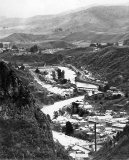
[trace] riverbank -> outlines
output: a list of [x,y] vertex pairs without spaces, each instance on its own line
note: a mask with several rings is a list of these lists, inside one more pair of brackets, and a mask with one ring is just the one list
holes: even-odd
[[69,104],[78,100],[83,100],[84,98],[84,96],[78,96],[80,97],[76,97],[69,99],[57,102],[56,101],[53,105],[49,105],[43,106],[44,107],[40,110],[42,111],[46,114],[49,114],[52,119],[53,117],[54,110],[55,111],[57,111],[64,106]]

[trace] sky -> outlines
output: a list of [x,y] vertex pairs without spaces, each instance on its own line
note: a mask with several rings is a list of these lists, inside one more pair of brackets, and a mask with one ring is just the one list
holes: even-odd
[[82,7],[96,5],[107,5],[105,4],[111,5],[126,4],[128,3],[129,5],[129,0],[0,0],[0,16],[13,17],[19,17],[24,18],[31,17],[37,15],[47,15],[56,14],[70,10],[76,9]]

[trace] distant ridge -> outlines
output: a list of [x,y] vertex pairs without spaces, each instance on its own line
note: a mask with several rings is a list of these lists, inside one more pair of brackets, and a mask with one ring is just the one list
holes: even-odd
[[[15,33],[23,33],[39,35],[49,35],[50,38],[61,39],[71,41],[82,40],[87,41],[87,39],[93,41],[99,38],[100,40],[98,41],[103,41],[103,39],[108,41],[112,41],[113,38],[117,37],[119,41],[120,40],[119,35],[123,34],[123,36],[129,33],[129,5],[109,6],[96,6],[88,8],[82,8],[68,12],[59,14],[57,15],[41,15],[28,18],[6,18],[1,21],[0,26],[0,36],[7,35]],[[48,38],[46,37],[38,37],[38,41],[41,38],[46,39]],[[87,34],[89,34],[90,32],[91,37],[87,38]],[[103,35],[102,39],[100,33],[100,31]],[[77,36],[75,35],[73,34],[77,34]],[[96,38],[93,37],[95,36]],[[122,38],[125,39],[127,38]]]

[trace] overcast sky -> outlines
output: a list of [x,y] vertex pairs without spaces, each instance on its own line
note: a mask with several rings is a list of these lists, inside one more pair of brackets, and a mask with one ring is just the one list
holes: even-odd
[[122,4],[122,3],[124,4],[128,3],[129,5],[129,0],[0,0],[0,16],[15,17],[29,17],[37,15],[56,14],[69,10],[75,9],[81,7],[83,7],[96,4],[103,4],[101,5],[109,4],[113,5]]

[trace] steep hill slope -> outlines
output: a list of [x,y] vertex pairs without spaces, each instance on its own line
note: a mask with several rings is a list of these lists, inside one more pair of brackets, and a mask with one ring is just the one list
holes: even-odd
[[[60,52],[58,53],[63,55],[66,57],[65,60],[67,63],[71,63],[79,68],[83,67],[90,71],[100,79],[109,81],[110,84],[116,86],[122,85],[122,87],[123,87],[129,91],[129,82],[128,84],[129,76],[129,47],[109,47],[105,48],[95,52],[90,51],[90,48],[78,49],[69,50]],[[71,56],[70,58],[66,58],[69,56]]]
[[0,77],[0,159],[18,159],[16,160],[23,159],[33,159],[42,160],[40,159],[49,160],[55,160],[60,159],[58,160],[64,159],[68,160],[69,158],[67,154],[59,144],[55,144],[53,138],[50,126],[50,119],[36,107],[36,105],[32,95],[28,89],[28,87],[24,84],[22,82],[17,76],[14,71],[7,66],[4,62],[0,62],[0,70],[1,68]]
[[94,160],[128,160],[129,156],[129,143],[127,138],[126,138],[122,140],[114,147],[105,149],[98,151],[98,153],[96,153],[93,159]]

